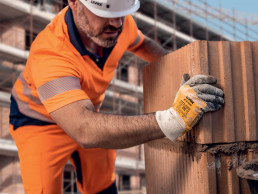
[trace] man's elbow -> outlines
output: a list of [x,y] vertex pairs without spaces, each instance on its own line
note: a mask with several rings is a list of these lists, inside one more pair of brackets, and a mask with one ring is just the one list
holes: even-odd
[[92,140],[94,139],[89,137],[85,138],[79,137],[77,138],[75,138],[75,140],[81,147],[86,149],[87,148],[97,148],[97,144],[96,141]]
[[74,137],[75,141],[83,148],[98,148],[100,143],[99,140],[99,139],[96,134],[92,132],[96,130],[90,130],[90,128],[82,125],[75,131],[77,131],[75,136]]

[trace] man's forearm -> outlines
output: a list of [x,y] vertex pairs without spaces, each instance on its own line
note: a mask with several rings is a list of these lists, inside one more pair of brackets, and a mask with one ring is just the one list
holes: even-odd
[[[224,94],[222,90],[212,85],[217,83],[216,77],[204,75],[197,75],[190,79],[189,74],[187,79],[185,79],[176,96],[173,106],[169,108],[169,109],[146,115],[132,116],[125,116],[99,113],[95,112],[95,108],[90,100],[80,100],[67,105],[50,113],[50,115],[55,122],[71,137],[81,145],[86,148],[125,148],[143,143],[166,136],[173,141],[187,131],[191,130],[192,128],[205,112],[216,111],[220,109],[224,103]],[[187,103],[187,107],[181,105],[182,101]]]
[[98,113],[93,110],[93,106],[89,100],[83,100],[68,105],[59,109],[55,111],[50,114],[53,119],[63,130],[83,147],[88,148],[111,148],[116,149],[129,147],[144,143],[148,141],[164,137],[163,133],[160,129],[155,118],[155,113],[145,115],[133,116],[116,115],[110,114]]
[[112,148],[116,149],[129,147],[145,143],[148,141],[164,137],[163,133],[160,129],[156,121],[154,113],[145,115],[135,116],[116,115],[99,113],[88,111],[86,110],[83,117],[85,118],[79,130],[81,136],[79,137],[83,147],[91,147]]

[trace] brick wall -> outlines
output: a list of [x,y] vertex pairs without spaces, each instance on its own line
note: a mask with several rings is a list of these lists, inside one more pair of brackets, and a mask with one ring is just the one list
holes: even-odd
[[9,133],[9,111],[10,113],[9,107],[1,107],[0,105],[0,138],[7,139],[12,139],[10,134]]
[[208,74],[217,77],[218,81],[217,86],[223,89],[225,96],[225,106],[219,111],[205,114],[198,125],[185,135],[173,143],[166,138],[150,142],[145,145],[145,157],[147,192],[148,194],[157,193],[161,194],[170,193],[190,194],[201,193],[221,193],[225,194],[246,193],[250,193],[246,180],[238,177],[236,173],[236,168],[247,161],[258,158],[258,125],[257,127],[258,116],[258,42],[230,42],[220,41],[216,42],[196,41],[166,56],[144,68],[144,108],[146,113],[167,109],[172,106],[176,93],[180,86],[181,78],[184,73],[189,73],[191,77],[198,74]]
[[14,26],[10,27],[9,25],[1,25],[0,28],[0,42],[10,46],[18,48],[24,50],[25,48],[25,29],[23,29],[19,27]]
[[199,125],[184,136],[181,140],[192,142],[192,141],[203,144],[208,143],[217,143],[243,141],[254,141],[258,140],[258,128],[257,128],[258,114],[258,42],[236,42],[216,41],[212,42],[202,41],[196,41],[164,57],[150,65],[144,68],[144,100],[145,112],[150,112],[160,110],[164,110],[170,107],[180,86],[181,78],[184,73],[189,73],[191,77],[197,74],[208,74],[217,77],[218,81],[217,86],[222,88],[225,94],[225,104],[222,110],[212,113],[205,114]]
[[2,156],[0,154],[0,193],[8,193],[23,194],[25,193],[24,190],[22,182],[18,156],[14,157]]

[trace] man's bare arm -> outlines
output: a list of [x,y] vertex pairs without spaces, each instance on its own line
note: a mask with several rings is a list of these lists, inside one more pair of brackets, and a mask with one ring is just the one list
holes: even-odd
[[94,111],[94,108],[90,100],[82,100],[70,104],[63,107],[49,114],[55,122],[70,136],[84,148],[111,148],[116,149],[129,147],[144,143],[148,141],[164,137],[163,133],[160,129],[157,123],[155,118],[155,114],[142,115],[138,116],[127,116],[98,113]]
[[146,36],[143,42],[139,47],[132,51],[136,55],[146,61],[151,62],[169,53],[169,51],[163,48],[154,41]]
[[[97,113],[93,105],[90,100],[83,100],[72,103],[61,108],[49,114],[57,124],[69,135],[83,147],[88,148],[124,148],[136,145],[167,136],[170,140],[174,141],[185,132],[191,129],[202,116],[206,112],[219,110],[224,105],[224,94],[222,90],[213,86],[218,81],[213,76],[197,75],[190,79],[189,80],[189,74],[182,84],[176,96],[173,106],[166,110],[146,115],[132,116],[127,116]],[[188,102],[187,109],[183,106],[181,106],[181,101]]]

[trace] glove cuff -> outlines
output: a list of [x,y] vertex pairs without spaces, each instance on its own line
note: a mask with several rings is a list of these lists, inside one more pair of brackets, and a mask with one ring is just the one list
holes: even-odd
[[186,127],[184,122],[183,120],[175,110],[172,107],[167,110],[163,111],[157,111],[155,115],[157,122],[162,131],[165,135],[167,137],[172,141],[174,141],[178,138],[177,137],[181,136],[183,132],[184,132]]

